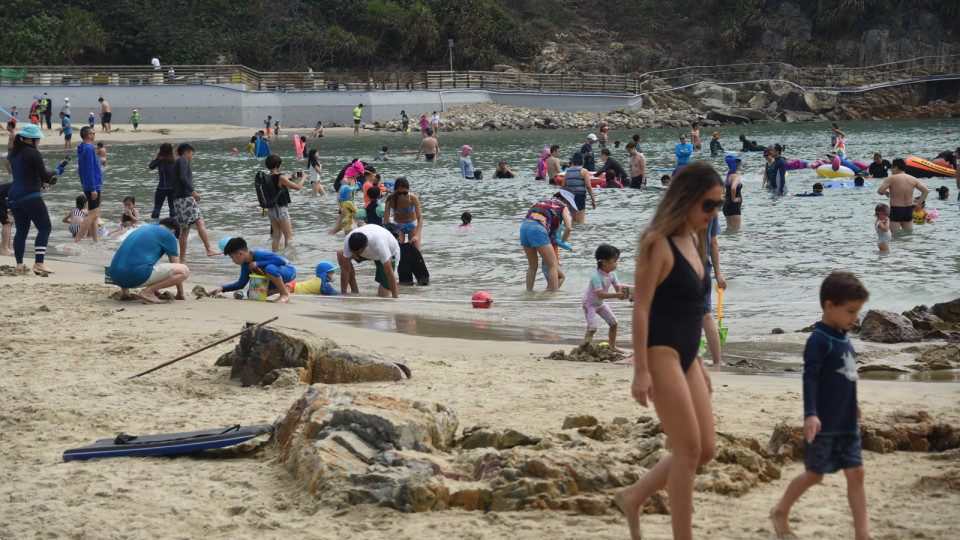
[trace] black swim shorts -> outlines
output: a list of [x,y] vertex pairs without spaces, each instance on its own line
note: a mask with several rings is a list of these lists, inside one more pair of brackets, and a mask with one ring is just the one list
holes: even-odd
[[112,113],[110,112],[105,112],[103,113],[102,122],[105,123],[110,123],[112,118]]
[[892,206],[890,212],[889,218],[891,222],[913,222],[913,206]]
[[84,195],[86,196],[88,206],[88,210],[91,211],[99,208],[101,203],[102,193],[98,191],[97,193],[97,197],[95,200],[91,197],[93,192],[89,191],[84,191]]
[[812,444],[803,440],[803,449],[805,469],[816,474],[829,474],[844,469],[856,468],[863,465],[861,440],[859,433],[854,434],[832,435],[816,435]]

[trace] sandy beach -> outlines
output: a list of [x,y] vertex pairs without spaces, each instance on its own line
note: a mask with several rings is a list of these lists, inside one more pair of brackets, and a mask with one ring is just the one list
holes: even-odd
[[[121,433],[146,434],[274,422],[307,388],[306,384],[244,388],[213,361],[236,344],[234,340],[139,379],[126,378],[240,330],[243,323],[279,316],[276,325],[308,329],[348,347],[377,352],[411,367],[414,378],[405,382],[357,384],[350,387],[400,398],[423,399],[450,405],[458,414],[460,428],[484,423],[542,433],[558,431],[567,414],[592,414],[602,421],[652,414],[629,399],[630,368],[545,360],[554,345],[430,338],[352,328],[322,321],[313,316],[327,309],[305,301],[284,306],[229,299],[193,299],[156,306],[108,299],[117,289],[103,284],[97,268],[52,260],[56,275],[0,276],[4,336],[0,365],[6,380],[0,387],[0,501],[0,536],[7,538],[43,537],[100,538],[378,538],[625,538],[626,522],[615,510],[594,518],[553,511],[491,512],[450,511],[410,514],[365,505],[338,511],[323,507],[295,484],[291,475],[278,461],[274,444],[241,456],[109,459],[62,463],[61,452]],[[954,538],[960,526],[960,493],[918,487],[920,477],[939,475],[960,468],[960,457],[955,450],[947,461],[922,453],[864,454],[870,522],[876,538]],[[801,423],[802,393],[800,377],[745,376],[727,371],[712,372],[717,431],[767,441],[777,422]],[[695,492],[694,534],[714,538],[771,538],[774,534],[766,513],[803,464],[784,466],[781,479],[758,487],[741,498]],[[926,410],[943,422],[960,425],[959,384],[861,380],[858,391],[865,418],[878,417],[896,410]],[[831,475],[796,505],[791,525],[801,538],[851,538],[853,531],[843,475]],[[648,538],[668,538],[669,515],[646,515],[641,520]],[[0,264],[13,264],[12,258],[0,256]]]

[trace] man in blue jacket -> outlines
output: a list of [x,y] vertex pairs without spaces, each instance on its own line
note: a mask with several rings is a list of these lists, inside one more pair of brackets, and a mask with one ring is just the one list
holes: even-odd
[[86,233],[90,235],[95,243],[99,241],[98,230],[98,224],[101,214],[100,210],[103,175],[94,145],[95,135],[94,129],[85,125],[80,131],[82,142],[77,148],[78,158],[78,171],[83,191],[88,203],[88,212],[82,223],[74,242],[79,244]]

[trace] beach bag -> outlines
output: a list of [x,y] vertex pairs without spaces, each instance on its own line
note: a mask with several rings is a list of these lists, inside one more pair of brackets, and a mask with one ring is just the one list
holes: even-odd
[[250,283],[247,296],[249,300],[265,302],[267,299],[270,282],[268,278],[263,273],[259,273],[250,276]]
[[267,209],[275,207],[277,203],[278,194],[269,176],[262,171],[258,171],[255,176],[254,184],[259,204],[262,208]]

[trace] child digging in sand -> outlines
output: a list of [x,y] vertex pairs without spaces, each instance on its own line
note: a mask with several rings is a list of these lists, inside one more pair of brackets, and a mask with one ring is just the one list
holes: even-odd
[[[615,298],[626,299],[628,292],[620,286],[615,272],[620,254],[618,248],[603,243],[596,249],[597,270],[593,273],[582,303],[587,323],[587,329],[584,340],[591,340],[596,332],[597,328],[597,314],[609,324],[608,344],[614,352],[622,353],[623,351],[616,346],[618,320],[604,300],[608,298]],[[616,292],[607,292],[612,285]]]
[[803,393],[804,405],[803,450],[805,471],[791,481],[779,503],[771,509],[770,514],[777,536],[783,538],[794,537],[790,530],[789,513],[793,505],[808,489],[821,482],[824,475],[843,470],[846,477],[848,499],[853,515],[856,540],[872,539],[868,525],[860,433],[858,424],[861,414],[856,395],[857,368],[854,349],[846,333],[857,321],[859,312],[870,293],[852,273],[835,271],[828,276],[821,285],[820,298],[823,314],[809,338],[804,351]]
[[241,273],[239,279],[234,283],[216,288],[208,293],[210,297],[222,292],[229,292],[239,290],[245,287],[249,281],[251,274],[259,271],[269,279],[268,295],[278,294],[281,295],[274,302],[281,303],[289,302],[291,295],[285,283],[294,281],[296,277],[296,270],[293,264],[284,258],[271,252],[263,250],[250,250],[243,238],[237,237],[229,239],[224,249],[224,254],[230,257],[233,262],[241,267]]

